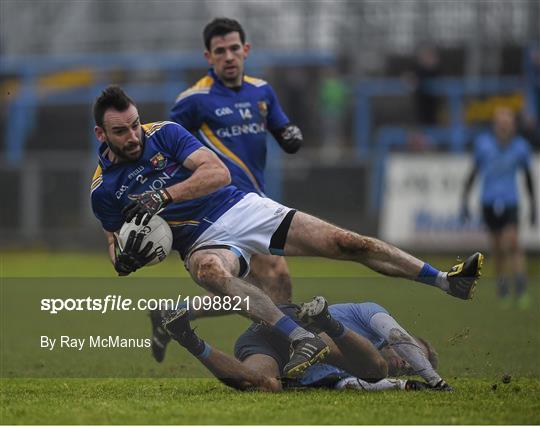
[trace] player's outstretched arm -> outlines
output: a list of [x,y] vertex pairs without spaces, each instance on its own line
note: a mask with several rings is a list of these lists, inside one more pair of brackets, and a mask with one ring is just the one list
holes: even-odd
[[243,364],[233,357],[217,349],[212,348],[207,358],[203,359],[199,359],[204,366],[218,379],[228,386],[242,391],[249,390],[254,390],[272,392],[281,391],[281,384],[277,378],[270,378],[260,374]]
[[163,322],[163,326],[170,335],[175,340],[192,354],[217,378],[225,384],[233,388],[241,390],[280,391],[282,386],[277,379],[264,376],[225,353],[212,347],[198,336],[191,327],[189,321],[189,315],[186,309],[182,308],[169,315]]

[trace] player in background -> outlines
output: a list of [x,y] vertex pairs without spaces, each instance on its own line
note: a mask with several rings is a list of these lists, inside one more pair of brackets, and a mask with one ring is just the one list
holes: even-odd
[[530,306],[531,300],[526,288],[526,275],[525,254],[519,242],[518,225],[519,197],[517,183],[517,175],[520,170],[524,171],[530,204],[530,223],[535,226],[537,220],[536,201],[531,168],[531,148],[525,139],[516,133],[516,125],[514,112],[508,108],[499,108],[494,112],[493,123],[493,131],[480,135],[476,140],[474,146],[474,166],[466,180],[462,201],[462,211],[465,219],[469,218],[468,199],[471,188],[476,177],[480,177],[482,214],[484,221],[489,231],[497,280],[497,294],[504,299],[504,307],[508,306],[509,298],[509,285],[513,280],[515,287],[515,294],[519,307],[525,309]]
[[141,249],[143,234],[133,231],[124,248],[118,245],[115,235],[124,223],[134,220],[136,225],[146,225],[153,215],[158,214],[169,223],[173,232],[173,248],[178,251],[193,279],[201,286],[214,294],[241,297],[243,314],[275,328],[291,342],[294,351],[284,371],[289,376],[298,376],[310,365],[322,359],[329,351],[328,346],[316,335],[306,330],[280,311],[265,293],[242,279],[248,274],[251,256],[255,254],[298,256],[315,256],[359,262],[382,274],[417,281],[440,289],[457,298],[471,299],[479,278],[484,256],[477,252],[447,272],[440,271],[428,264],[383,241],[346,230],[253,193],[245,193],[230,184],[230,173],[218,157],[181,126],[172,122],[156,122],[142,126],[135,102],[118,86],[110,86],[97,98],[93,108],[96,138],[101,142],[98,152],[99,163],[91,183],[91,199],[93,211],[102,224],[108,243],[109,256],[119,275],[127,275],[146,265],[152,256],[148,245]]
[[[296,125],[292,124],[282,109],[272,87],[264,80],[248,76],[244,72],[244,62],[248,56],[251,46],[246,41],[246,36],[242,27],[236,20],[225,18],[216,18],[204,27],[203,36],[205,48],[204,55],[211,67],[207,74],[194,85],[180,94],[171,110],[171,119],[189,130],[206,146],[215,152],[229,169],[233,185],[246,193],[254,192],[264,197],[265,185],[264,174],[267,150],[267,136],[269,131],[284,151],[290,154],[296,153],[302,145],[302,133]],[[252,256],[250,273],[246,280],[262,289],[272,298],[291,300],[291,280],[285,259],[276,255],[257,255]],[[207,310],[203,315],[212,313]]]
[[[289,344],[283,337],[263,325],[254,323],[236,340],[234,358],[212,347],[198,336],[190,325],[186,309],[182,308],[164,319],[163,325],[173,338],[189,351],[219,379],[228,386],[242,390],[280,391],[284,388],[297,387],[323,387],[339,389],[350,388],[366,391],[431,389],[441,391],[453,391],[437,372],[438,356],[432,346],[425,340],[411,336],[382,306],[371,302],[328,305],[324,297],[317,297],[300,307],[293,304],[279,304],[279,309],[311,331],[319,333],[332,350],[324,363],[317,363],[307,369],[300,378],[291,381],[283,376],[283,368],[288,361]],[[388,376],[417,375],[422,376],[426,383],[415,381],[386,378]]]

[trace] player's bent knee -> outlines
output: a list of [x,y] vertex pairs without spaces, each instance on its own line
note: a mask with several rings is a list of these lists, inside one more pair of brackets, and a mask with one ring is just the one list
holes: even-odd
[[206,284],[210,284],[214,283],[221,278],[229,276],[221,261],[218,257],[211,255],[206,255],[199,260],[196,264],[194,274],[194,279],[199,283]]

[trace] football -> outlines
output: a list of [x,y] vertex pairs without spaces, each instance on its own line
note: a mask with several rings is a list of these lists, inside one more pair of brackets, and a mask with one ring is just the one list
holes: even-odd
[[146,234],[141,245],[141,250],[146,246],[147,242],[153,242],[152,250],[156,252],[157,256],[147,264],[147,266],[157,264],[164,260],[169,254],[171,250],[173,241],[172,231],[166,221],[158,215],[154,215],[146,226],[141,225],[137,226],[134,221],[124,223],[119,233],[118,237],[121,245],[124,247],[127,241],[129,235],[132,230]]

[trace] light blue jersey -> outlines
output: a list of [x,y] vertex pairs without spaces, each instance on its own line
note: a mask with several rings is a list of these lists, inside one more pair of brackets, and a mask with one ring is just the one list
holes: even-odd
[[[376,348],[380,349],[386,341],[372,329],[370,323],[371,318],[377,313],[384,313],[388,314],[388,311],[378,304],[371,302],[363,303],[347,303],[330,305],[329,310],[333,318],[339,321],[346,327],[369,340]],[[322,363],[317,363],[307,369],[299,380],[300,385],[309,386],[323,382],[328,378],[344,378],[352,376],[338,367]]]
[[517,173],[521,169],[529,169],[531,160],[531,148],[525,139],[519,136],[514,137],[507,145],[502,145],[498,143],[495,137],[492,133],[487,133],[478,137],[474,146],[475,163],[480,175],[481,189],[481,202],[483,206],[495,206],[501,209],[508,207],[514,207],[518,205]]
[[240,88],[229,88],[222,83],[211,69],[207,75],[191,87],[180,94],[171,110],[171,119],[180,124],[195,135],[205,145],[214,151],[222,160],[230,170],[233,185],[245,192],[256,192],[262,195],[264,191],[264,171],[266,163],[266,147],[267,131],[280,130],[288,124],[289,120],[283,111],[272,88],[266,81],[244,75]]
[[354,303],[334,304],[328,307],[332,317],[341,322],[346,327],[369,340],[377,349],[381,348],[385,340],[377,334],[370,326],[370,321],[373,315],[380,312],[388,314],[387,310],[375,303],[371,302],[367,302],[363,303]]

